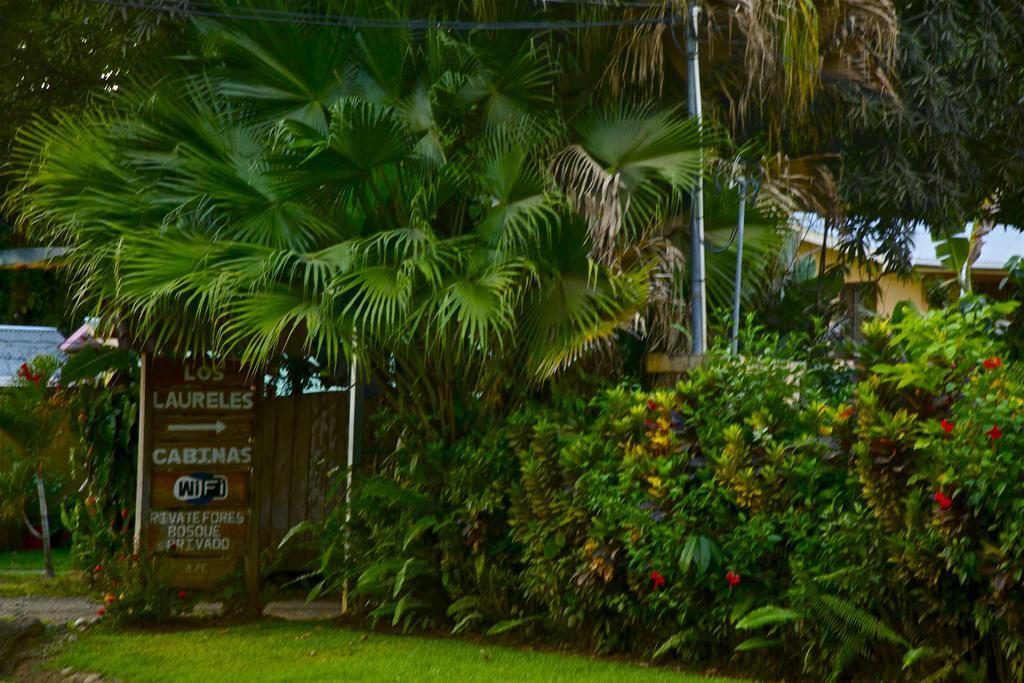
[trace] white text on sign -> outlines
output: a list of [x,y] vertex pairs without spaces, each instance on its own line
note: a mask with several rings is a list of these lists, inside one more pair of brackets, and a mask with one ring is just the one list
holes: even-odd
[[154,465],[212,465],[235,464],[249,464],[252,460],[252,447],[247,446],[243,447],[200,447],[166,448],[160,447],[152,449],[152,461]]
[[154,391],[152,404],[155,409],[178,410],[251,410],[254,405],[253,391],[205,391],[171,390],[169,391]]
[[150,511],[150,525],[160,532],[154,549],[158,551],[185,552],[228,552],[238,548],[244,541],[244,531],[249,515],[242,511]]
[[203,382],[214,381],[221,381],[224,377],[224,372],[221,368],[206,366],[195,367],[187,364],[182,367],[185,381],[199,381]]

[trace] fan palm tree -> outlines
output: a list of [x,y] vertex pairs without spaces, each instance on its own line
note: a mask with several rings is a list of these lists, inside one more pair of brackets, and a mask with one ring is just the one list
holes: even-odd
[[643,328],[666,252],[649,246],[671,240],[694,179],[702,171],[701,130],[676,107],[595,101],[583,107],[562,88],[572,57],[552,36],[452,35],[445,31],[359,30],[224,18],[196,22],[204,43],[200,68],[133,86],[108,98],[91,116],[36,123],[20,135],[16,155],[20,183],[12,201],[31,237],[69,247],[63,262],[72,274],[82,300],[110,319],[127,322],[140,341],[156,349],[235,354],[257,367],[286,350],[314,356],[327,368],[357,356],[403,401],[401,414],[429,437],[455,437],[467,401],[501,400],[497,388],[542,379],[605,343],[622,327]]

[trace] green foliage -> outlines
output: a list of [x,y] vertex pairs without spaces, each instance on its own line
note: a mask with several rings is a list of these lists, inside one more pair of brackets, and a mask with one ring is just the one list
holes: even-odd
[[[890,263],[906,262],[910,253],[906,237],[922,223],[944,238],[960,232],[971,221],[1024,225],[1022,197],[1024,120],[1019,114],[1019,103],[1024,92],[1024,55],[1019,38],[1024,16],[1015,0],[897,0],[892,3],[900,23],[892,85],[895,98],[854,98],[861,111],[848,119],[849,126],[838,146],[845,156],[840,184],[847,216],[841,247],[847,252],[865,255],[870,249]],[[947,243],[947,252],[963,265],[962,244]]]
[[153,554],[139,555],[130,553],[130,542],[125,542],[122,554],[111,556],[106,564],[98,564],[88,570],[94,585],[102,599],[103,605],[96,614],[117,624],[152,623],[187,614],[192,611],[198,598],[197,594],[171,588],[170,576],[165,566]]
[[69,381],[75,380],[74,386],[65,391],[65,410],[75,442],[70,453],[73,478],[82,483],[76,495],[65,503],[62,516],[72,533],[73,560],[77,568],[86,569],[106,563],[125,552],[132,530],[134,516],[138,431],[138,357],[123,351],[83,351],[64,366]]
[[[17,444],[18,448],[8,448],[2,455],[7,464],[0,472],[0,491],[3,495],[0,505],[0,520],[13,520],[24,521],[32,535],[44,542],[44,547],[48,547],[47,526],[50,538],[59,530],[55,517],[47,509],[47,501],[57,500],[65,484],[61,477],[47,478],[46,466],[49,455],[53,455],[46,452],[61,430],[62,422],[65,418],[62,393],[57,377],[59,362],[52,356],[40,356],[30,362],[21,365],[10,387],[0,394],[0,429]],[[39,524],[30,519],[28,511],[30,501],[36,501]],[[44,521],[44,509],[47,513]]]
[[[1024,305],[1024,259],[1019,256],[1013,256],[1005,265],[1008,274],[1000,283],[1000,289],[1006,292],[1012,300]],[[1009,324],[1005,334],[1008,351],[1014,358],[1024,357],[1024,306],[1019,306],[1007,316]]]
[[715,356],[674,387],[646,392],[629,386],[586,390],[556,385],[549,396],[471,438],[421,451],[401,450],[370,475],[358,476],[348,537],[340,511],[320,529],[323,581],[334,589],[348,579],[356,584],[354,608],[406,627],[427,626],[485,633],[525,628],[604,651],[628,651],[700,661],[727,661],[785,678],[800,672],[816,680],[845,680],[867,670],[886,680],[956,677],[1016,681],[1024,664],[1019,634],[1024,612],[1016,587],[1024,574],[1020,548],[1024,472],[1014,454],[1024,447],[1024,375],[1004,357],[1003,319],[1014,307],[967,300],[960,308],[923,315],[907,308],[890,320],[871,321],[849,371],[833,365],[851,386],[823,380],[825,363],[799,361],[780,345],[750,343],[750,357]]
[[[17,189],[7,201],[30,238],[69,246],[65,262],[77,291],[98,314],[163,348],[232,353],[257,366],[281,355],[313,358],[325,373],[334,373],[355,357],[363,373],[378,379],[410,439],[451,441],[488,416],[486,409],[580,361],[598,361],[619,332],[646,327],[652,341],[671,338],[681,299],[675,295],[686,260],[688,191],[705,166],[709,138],[674,100],[642,99],[575,86],[588,67],[578,59],[592,35],[514,32],[491,41],[476,33],[386,31],[222,19],[195,21],[196,43],[180,74],[125,84],[85,115],[63,115],[23,128],[14,152]],[[752,210],[747,252],[752,282],[761,281],[759,264],[778,241],[778,219]],[[725,301],[732,272],[727,253],[710,265],[709,288]],[[347,9],[390,16],[403,8],[356,2]],[[536,4],[522,0],[500,10],[511,15],[536,13]],[[722,212],[709,203],[709,217],[730,215],[736,198],[725,191]],[[711,238],[732,228],[711,223]]]

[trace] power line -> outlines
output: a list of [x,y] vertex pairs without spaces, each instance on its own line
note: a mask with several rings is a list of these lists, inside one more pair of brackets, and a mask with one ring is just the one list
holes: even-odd
[[639,8],[643,9],[660,8],[665,9],[673,4],[673,0],[667,0],[660,2],[624,1],[610,0],[534,0],[534,4],[543,5],[597,6],[604,7],[613,9],[618,8]]
[[[124,9],[147,10],[193,17],[217,18],[330,27],[384,29],[471,31],[476,30],[501,31],[576,30],[630,26],[672,25],[680,18],[672,14],[652,17],[623,18],[615,20],[579,21],[501,21],[488,22],[438,19],[383,19],[343,15],[326,15],[257,8],[251,8],[239,11],[186,6],[170,6],[160,3],[149,3],[138,0],[92,0],[97,3]],[[585,0],[570,2],[562,0],[565,4],[582,4]]]

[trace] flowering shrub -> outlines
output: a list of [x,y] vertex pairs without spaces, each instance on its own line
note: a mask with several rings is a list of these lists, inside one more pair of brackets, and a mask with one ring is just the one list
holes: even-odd
[[104,603],[96,613],[105,620],[120,623],[136,623],[163,620],[176,616],[188,614],[195,606],[198,596],[192,592],[171,588],[169,578],[164,568],[153,555],[121,554],[106,564],[97,564],[90,571],[93,581]]
[[451,624],[455,630],[477,629],[493,633],[540,628],[601,650],[624,650],[701,661],[732,662],[784,677],[799,671],[818,680],[838,678],[858,665],[879,679],[942,677],[1018,680],[1024,675],[1024,549],[1024,398],[1024,372],[1004,356],[999,321],[1011,307],[974,305],[923,316],[907,309],[890,320],[869,322],[847,387],[824,381],[821,364],[811,369],[776,352],[771,340],[744,360],[716,356],[673,388],[647,392],[627,386],[596,390],[589,398],[556,391],[475,438],[416,454],[399,453],[374,476],[360,479],[346,562],[340,513],[325,526],[325,586],[353,580],[356,607],[405,626]]
[[75,566],[85,570],[115,558],[124,552],[126,539],[131,540],[134,518],[128,518],[134,509],[136,460],[137,456],[138,372],[133,361],[124,371],[77,379],[73,388],[64,392],[65,409],[75,442],[71,452],[72,477],[81,484],[78,494],[66,502],[63,513],[65,526],[72,530],[72,552]]

